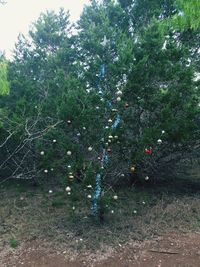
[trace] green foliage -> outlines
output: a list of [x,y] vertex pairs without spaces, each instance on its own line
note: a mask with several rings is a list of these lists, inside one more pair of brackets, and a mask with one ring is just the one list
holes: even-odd
[[18,241],[15,239],[11,239],[10,242],[10,247],[16,249],[18,245]]
[[4,60],[0,60],[0,95],[5,95],[9,93],[9,83],[7,79],[7,66],[8,66],[6,61]]
[[189,28],[195,30],[197,30],[200,26],[200,5],[199,0],[194,0],[191,2],[183,0],[177,0],[177,4],[179,11],[179,13],[175,15],[172,19],[170,19],[168,23],[174,27],[175,29],[179,29],[183,30]]
[[[196,26],[189,31],[175,31],[167,26],[163,31],[163,26],[178,16],[178,11],[174,1],[142,1],[126,1],[118,3],[111,1],[92,1],[91,5],[85,8],[76,27],[77,34],[72,34],[68,15],[62,10],[57,14],[51,11],[41,15],[34,24],[27,39],[21,35],[16,45],[14,59],[8,66],[8,77],[10,85],[10,94],[2,99],[4,110],[2,140],[6,139],[6,133],[14,132],[4,148],[4,152],[10,160],[4,166],[10,175],[32,179],[65,186],[73,186],[74,192],[71,197],[75,201],[83,197],[85,206],[90,201],[86,194],[87,186],[95,187],[95,175],[101,169],[102,147],[110,151],[110,159],[104,170],[102,185],[106,193],[109,186],[132,183],[136,176],[144,181],[146,176],[153,178],[159,178],[170,175],[175,167],[174,161],[179,162],[183,155],[191,155],[198,142],[199,112],[199,82],[194,80],[198,67],[199,57],[198,52],[198,35]],[[107,204],[113,204],[105,194],[99,201],[101,215],[107,212]],[[118,113],[121,117],[120,124],[116,129],[112,129],[110,120],[114,122]],[[105,76],[102,80],[99,75],[101,64],[105,64]],[[55,207],[62,206],[63,201],[57,200],[51,204]],[[151,146],[153,150],[152,155],[147,155],[145,149],[149,150]],[[186,17],[192,12],[184,5]],[[129,169],[134,165],[136,170],[133,175]],[[104,98],[98,92],[99,88],[104,92]],[[112,109],[107,106],[112,101]],[[119,92],[121,99],[116,100]]]

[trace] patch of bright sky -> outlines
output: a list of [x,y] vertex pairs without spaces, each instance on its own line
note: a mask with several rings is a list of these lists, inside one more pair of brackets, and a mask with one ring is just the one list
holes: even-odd
[[85,4],[89,4],[90,0],[7,0],[7,4],[3,5],[0,5],[0,51],[6,51],[6,58],[11,58],[12,50],[19,34],[20,33],[27,34],[30,26],[32,22],[36,21],[39,16],[41,12],[45,12],[47,10],[53,10],[58,11],[60,7],[64,7],[65,11],[69,10],[71,17],[71,21],[76,21],[79,17],[82,11]]

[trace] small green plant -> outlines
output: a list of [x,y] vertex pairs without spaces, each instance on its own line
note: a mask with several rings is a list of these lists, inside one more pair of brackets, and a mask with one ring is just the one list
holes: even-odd
[[13,238],[13,239],[10,240],[10,246],[11,248],[16,249],[18,245],[18,241],[17,240]]

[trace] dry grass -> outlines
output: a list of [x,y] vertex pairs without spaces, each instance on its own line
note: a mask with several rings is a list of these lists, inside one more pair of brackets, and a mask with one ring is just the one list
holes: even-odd
[[[161,235],[170,230],[178,230],[184,232],[199,230],[200,224],[200,194],[196,191],[196,187],[192,182],[189,187],[184,184],[184,190],[177,191],[176,186],[174,187],[164,185],[154,188],[131,188],[118,192],[119,200],[115,203],[111,203],[109,208],[114,210],[114,214],[108,213],[106,216],[105,223],[101,225],[91,219],[90,215],[90,204],[85,194],[74,196],[70,199],[65,192],[59,191],[51,194],[40,192],[29,187],[7,188],[1,188],[0,197],[0,248],[5,245],[9,246],[11,240],[16,240],[19,245],[22,241],[43,240],[48,243],[52,243],[56,246],[82,251],[87,250],[93,251],[99,249],[105,250],[105,248],[118,246],[120,244],[126,243],[129,239],[142,240],[150,238],[156,235]],[[74,213],[72,209],[72,205],[77,206]]]

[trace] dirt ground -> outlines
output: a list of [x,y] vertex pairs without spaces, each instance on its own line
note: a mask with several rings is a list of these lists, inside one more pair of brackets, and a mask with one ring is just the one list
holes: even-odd
[[105,266],[114,267],[168,267],[200,267],[200,233],[180,234],[174,232],[163,236],[158,237],[148,241],[138,242],[131,241],[126,244],[119,244],[118,248],[106,247],[104,253],[96,251],[95,253],[87,252],[80,254],[78,252],[61,250],[54,249],[51,245],[41,241],[33,241],[24,243],[14,250],[10,248],[5,247],[0,250],[0,267],[20,267],[24,266],[29,267],[80,267],[84,266],[91,267],[107,267]]

